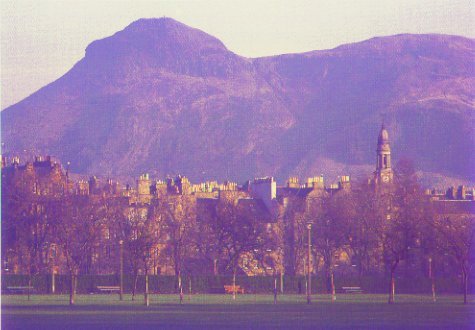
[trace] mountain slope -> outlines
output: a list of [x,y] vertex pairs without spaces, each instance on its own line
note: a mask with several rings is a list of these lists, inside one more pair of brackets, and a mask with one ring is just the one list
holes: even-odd
[[372,171],[377,133],[383,118],[390,131],[394,158],[411,157],[420,170],[470,180],[474,180],[472,171],[474,143],[473,129],[475,40],[460,37],[439,35],[405,35],[377,38],[328,50],[251,59],[232,54],[217,38],[170,19],[140,19],[112,36],[92,43],[87,47],[85,57],[62,77],[20,102],[2,111],[2,139],[9,154],[26,149],[36,153],[48,153],[70,162],[72,171],[97,174],[135,176],[144,171],[160,176],[182,172],[193,180],[209,178],[242,180],[261,175],[273,175],[282,180],[291,175],[335,174],[335,168],[350,174]]

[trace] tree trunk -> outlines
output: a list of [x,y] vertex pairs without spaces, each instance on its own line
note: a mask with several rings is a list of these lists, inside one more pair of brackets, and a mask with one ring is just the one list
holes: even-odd
[[123,301],[123,242],[121,239],[119,242],[119,300],[122,301]]
[[145,273],[145,285],[144,300],[145,306],[149,306],[149,284],[148,275],[148,271],[146,268]]
[[357,263],[358,269],[358,276],[361,277],[363,276],[363,259],[362,257],[358,257],[358,265]]
[[233,300],[237,299],[236,298],[236,267],[234,267],[233,276]]
[[54,268],[51,275],[51,293],[54,294],[55,292],[55,273]]
[[69,302],[70,305],[74,305],[75,304],[75,300],[76,284],[76,277],[74,273],[71,273],[70,293],[70,297]]
[[180,304],[184,303],[183,302],[183,285],[181,275],[181,273],[179,273],[178,278],[178,284],[179,296]]
[[462,275],[463,279],[463,286],[464,300],[464,304],[466,304],[468,303],[467,299],[468,287],[468,275],[466,271],[463,271]]
[[280,291],[282,295],[284,292],[284,275],[282,271],[280,274]]
[[274,304],[277,304],[277,278],[274,274]]
[[391,275],[390,286],[389,290],[390,290],[389,294],[389,298],[388,303],[390,304],[394,304],[395,300],[395,281],[394,274],[399,262],[399,259],[397,259],[393,264],[391,267]]
[[175,246],[174,250],[173,257],[175,272],[175,276],[179,276],[181,273],[181,263],[180,252],[178,246]]
[[215,258],[213,261],[213,270],[214,276],[217,276],[218,274],[217,261],[219,261]]
[[332,302],[335,301],[336,301],[336,294],[334,282],[334,276],[333,271],[331,271],[330,276],[331,296],[332,294]]
[[389,304],[393,304],[395,301],[395,286],[394,271],[395,270],[391,269],[391,275],[390,286],[389,290],[390,290],[389,294],[389,298],[388,302]]
[[371,266],[371,259],[369,255],[367,253],[366,258],[364,269],[365,267],[364,272],[365,273],[370,270]]
[[30,271],[28,281],[28,287],[27,291],[28,297],[28,301],[30,301],[31,292],[30,289],[32,285],[32,276]]
[[134,282],[132,290],[132,301],[136,300],[135,299],[136,290],[138,279],[138,272],[135,272],[134,275]]
[[436,298],[435,283],[435,279],[432,267],[432,262],[433,260],[431,256],[429,259],[429,275],[431,282],[431,286],[432,298],[433,302],[436,302]]
[[324,260],[324,266],[326,281],[326,292],[330,294],[332,293],[332,264],[331,257],[327,255]]
[[189,300],[191,300],[192,292],[192,279],[190,275],[189,280]]

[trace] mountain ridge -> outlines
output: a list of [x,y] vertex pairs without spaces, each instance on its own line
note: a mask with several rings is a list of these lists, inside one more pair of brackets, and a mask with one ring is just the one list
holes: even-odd
[[71,168],[79,173],[135,176],[145,171],[160,176],[180,172],[194,180],[232,178],[239,181],[255,176],[272,175],[282,180],[291,175],[305,176],[329,171],[338,163],[351,174],[361,172],[358,168],[372,166],[377,132],[383,117],[389,127],[395,159],[405,156],[413,159],[419,170],[473,181],[473,153],[474,67],[471,59],[475,51],[475,39],[443,35],[401,35],[390,37],[379,37],[326,50],[252,58],[241,57],[228,50],[221,41],[201,31],[168,18],[140,20],[109,37],[93,42],[87,47],[85,57],[60,78],[2,112],[2,138],[11,154],[26,149],[39,153],[49,153],[72,163]]

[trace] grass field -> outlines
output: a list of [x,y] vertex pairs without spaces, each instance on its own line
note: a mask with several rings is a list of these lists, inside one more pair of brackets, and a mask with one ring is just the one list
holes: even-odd
[[387,295],[339,295],[336,302],[331,302],[328,296],[318,295],[313,297],[313,303],[307,306],[304,295],[287,295],[279,296],[278,304],[274,305],[272,295],[239,295],[234,302],[230,295],[201,295],[185,296],[184,305],[179,305],[178,295],[152,295],[150,307],[143,306],[143,296],[136,297],[136,301],[131,301],[131,295],[126,295],[124,301],[118,301],[118,295],[78,295],[75,306],[68,306],[68,295],[34,295],[29,302],[26,296],[2,296],[2,329],[144,329],[185,329],[189,328],[212,329],[285,328],[289,329],[310,328],[324,328],[419,329],[423,328],[460,329],[475,329],[475,297],[471,295],[469,305],[462,305],[462,296],[441,296],[435,304],[429,296],[403,295],[396,296],[396,305],[387,305]]

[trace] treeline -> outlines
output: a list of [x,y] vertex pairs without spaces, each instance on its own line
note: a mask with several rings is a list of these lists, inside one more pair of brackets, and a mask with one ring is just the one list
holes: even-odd
[[152,200],[148,205],[134,202],[123,196],[110,194],[78,195],[70,193],[68,178],[63,176],[39,177],[32,171],[17,172],[2,183],[2,251],[3,271],[27,274],[31,279],[34,274],[68,273],[70,277],[70,299],[73,304],[78,275],[91,274],[131,274],[134,279],[133,292],[137,290],[139,275],[144,275],[146,296],[148,291],[148,274],[171,273],[182,281],[182,277],[204,274],[221,275],[263,275],[325,273],[325,287],[332,296],[336,295],[335,275],[354,274],[365,276],[386,274],[389,284],[389,303],[394,302],[396,276],[400,271],[407,277],[429,277],[434,295],[437,274],[461,275],[465,303],[469,277],[474,264],[474,243],[475,229],[473,215],[464,213],[440,214],[434,209],[433,204],[423,193],[411,165],[403,162],[397,168],[394,183],[373,186],[363,183],[338,191],[316,190],[304,198],[297,194],[279,197],[274,210],[269,211],[276,216],[271,222],[262,220],[259,203],[244,203],[233,194],[217,199],[199,199],[192,195],[167,194]]
[[232,198],[200,202],[192,195],[165,195],[147,204],[132,202],[123,196],[110,194],[80,195],[70,193],[60,177],[44,179],[40,188],[35,172],[17,172],[3,184],[2,223],[2,253],[4,272],[23,273],[31,278],[33,274],[69,273],[71,286],[70,301],[74,303],[78,274],[102,274],[123,272],[134,276],[133,294],[136,289],[139,274],[149,275],[161,272],[172,273],[178,276],[189,273],[230,273],[236,275],[245,253],[252,253],[252,259],[262,265],[264,257],[270,251],[275,251],[278,243],[277,236],[267,224],[255,218],[253,206],[239,204]]
[[[332,195],[326,194],[309,201],[301,221],[311,225],[312,252],[322,265],[322,271],[326,274],[328,291],[335,296],[334,274],[340,265],[338,258],[343,252],[351,263],[346,265],[354,267],[360,275],[386,273],[389,278],[389,303],[394,302],[396,274],[402,275],[408,278],[426,276],[432,281],[432,290],[435,298],[435,274],[447,276],[457,275],[461,277],[465,302],[469,277],[475,262],[474,244],[475,234],[475,226],[473,214],[465,213],[442,214],[434,207],[434,203],[423,193],[412,165],[409,161],[401,161],[396,168],[394,183],[375,187],[365,183],[353,186],[351,190],[343,190]],[[303,232],[303,223],[299,229]]]

